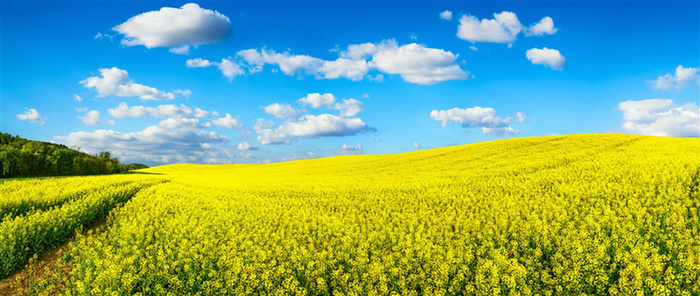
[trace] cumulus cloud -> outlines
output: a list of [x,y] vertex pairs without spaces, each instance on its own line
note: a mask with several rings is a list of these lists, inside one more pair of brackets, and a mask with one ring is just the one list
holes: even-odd
[[[274,126],[277,124],[272,120],[262,118],[258,118],[255,122],[253,126],[253,128],[256,132],[260,133],[261,130],[265,128],[269,128]],[[295,120],[296,120],[296,118],[292,119]]]
[[543,18],[537,23],[533,24],[529,26],[525,34],[527,36],[534,36],[551,35],[557,32],[558,29],[554,27],[553,19],[548,16]]
[[[281,159],[281,161],[288,161],[299,160],[315,158],[319,157],[319,155],[313,152],[309,151],[310,152],[297,153],[293,153],[284,155]],[[265,161],[268,162],[272,162],[272,160],[268,160],[270,161]]]
[[472,43],[479,42],[506,43],[510,44],[514,43],[519,33],[524,32],[526,36],[541,36],[547,34],[553,34],[557,31],[551,17],[545,17],[538,22],[527,27],[522,24],[515,13],[507,11],[499,13],[494,13],[494,19],[488,19],[485,18],[480,20],[476,17],[471,15],[464,15],[460,18],[457,35],[461,39],[466,40]]
[[188,3],[179,8],[164,7],[157,11],[146,12],[133,17],[112,29],[125,36],[120,43],[125,46],[131,46],[142,45],[149,49],[157,47],[169,48],[171,52],[179,54],[187,54],[191,46],[214,43],[226,37],[231,31],[229,18],[219,12],[205,9],[194,3]]
[[347,144],[343,144],[340,149],[336,151],[336,155],[357,155],[362,154],[365,152],[364,151],[361,144],[351,145]]
[[364,60],[353,60],[344,58],[340,58],[330,61],[324,60],[306,55],[294,55],[289,52],[278,53],[273,50],[263,49],[259,50],[255,49],[241,50],[236,54],[240,57],[248,64],[251,73],[259,72],[267,64],[277,66],[284,74],[289,75],[305,74],[313,76],[319,79],[329,79],[346,78],[355,81],[362,80],[369,70],[369,64]]
[[264,145],[275,144],[287,144],[298,138],[338,137],[354,135],[363,132],[375,130],[358,118],[354,117],[363,111],[361,102],[354,99],[344,99],[340,101],[331,93],[311,93],[296,101],[302,106],[307,106],[314,110],[320,108],[339,111],[339,115],[326,114],[314,115],[302,115],[307,109],[298,110],[288,104],[275,103],[262,107],[266,113],[285,121],[276,128],[272,128],[277,124],[273,121],[262,119],[257,120],[253,128],[259,134],[258,141]]
[[263,107],[264,112],[273,116],[280,119],[295,120],[299,117],[301,111],[295,110],[290,104],[284,104],[274,103],[267,106]]
[[399,46],[395,40],[385,40],[378,43],[366,43],[349,45],[346,50],[339,52],[339,57],[334,60],[326,60],[306,55],[296,55],[288,52],[279,53],[266,48],[241,50],[237,54],[241,59],[249,73],[255,73],[261,71],[265,65],[272,65],[278,67],[280,71],[286,75],[309,75],[321,79],[333,79],[344,78],[356,81],[367,78],[376,81],[383,81],[383,75],[379,74],[373,76],[368,74],[372,70],[376,70],[386,74],[398,74],[406,81],[419,84],[433,84],[444,81],[469,79],[469,73],[461,69],[457,61],[458,56],[451,52],[440,49],[430,48],[414,43]]
[[303,115],[296,121],[287,121],[276,128],[261,129],[258,131],[259,135],[257,139],[262,145],[277,144],[284,144],[289,143],[297,138],[339,137],[355,135],[359,133],[371,130],[371,128],[359,118],[345,118],[329,114],[322,114],[318,115]]
[[111,95],[122,97],[138,97],[145,100],[171,100],[176,98],[175,93],[169,92],[164,92],[155,88],[136,83],[131,80],[127,71],[115,67],[110,68],[99,68],[100,76],[93,76],[81,81],[80,84],[84,85],[86,88],[95,89],[100,97]]
[[446,10],[439,14],[440,18],[444,20],[451,20],[452,18],[452,11]]
[[192,116],[198,118],[206,118],[212,115],[217,115],[218,113],[214,111],[206,111],[199,108],[192,108],[182,104],[178,106],[171,104],[165,104],[154,107],[136,106],[128,106],[126,102],[121,102],[116,108],[108,109],[108,113],[115,118],[135,118],[158,117],[181,117]]
[[188,89],[186,90],[177,90],[173,91],[174,93],[179,94],[186,98],[190,98],[188,97],[193,93]]
[[446,110],[435,110],[431,111],[430,116],[433,120],[441,121],[441,126],[445,127],[450,122],[460,123],[464,128],[473,127],[480,127],[483,133],[498,136],[516,134],[520,132],[509,125],[512,121],[512,118],[503,118],[496,116],[496,111],[492,108],[484,108],[477,106],[476,107],[463,109],[457,108]]
[[100,115],[99,111],[93,110],[92,111],[88,111],[85,115],[78,116],[78,117],[82,123],[89,125],[97,125],[101,123],[100,119]]
[[516,14],[512,12],[504,11],[500,13],[494,13],[494,19],[485,19],[479,20],[476,16],[464,15],[460,18],[457,35],[461,39],[467,40],[473,43],[478,42],[511,43],[515,41],[518,35],[524,28],[518,19]]
[[322,106],[331,106],[336,102],[336,98],[333,94],[329,93],[319,94],[321,93],[312,93],[300,99],[299,98],[299,103],[304,105],[308,105],[313,108],[318,108]]
[[550,68],[554,70],[562,70],[564,64],[566,60],[562,54],[556,49],[550,49],[545,47],[541,49],[535,48],[527,50],[526,55],[527,59],[531,61],[532,64],[536,64],[543,65]]
[[334,110],[340,110],[340,117],[351,117],[357,115],[363,111],[363,103],[357,100],[350,98],[337,102],[337,98],[331,93],[326,93],[322,94],[318,93],[311,93],[297,101],[303,105],[307,105],[313,108],[318,108],[323,107]]
[[332,109],[340,110],[340,117],[350,117],[355,116],[362,112],[363,112],[363,103],[357,100],[351,98],[349,99],[343,99],[342,101],[335,104]]
[[693,103],[677,107],[673,101],[669,99],[647,99],[649,100],[631,101],[625,101],[618,104],[618,110],[622,112],[624,121],[622,125],[623,129],[631,133],[660,136],[693,137],[700,137],[700,109],[697,104]]
[[372,62],[375,67],[384,73],[393,74],[399,74],[406,81],[413,83],[429,85],[444,81],[455,80],[463,80],[468,78],[469,74],[461,69],[456,62],[457,56],[448,51],[432,48],[428,48],[415,43],[411,43],[403,46],[377,52],[373,57]]
[[239,142],[237,145],[237,150],[242,151],[253,150],[257,150],[258,148],[251,145],[246,141],[242,141],[244,142]]
[[23,113],[21,113],[16,115],[19,120],[24,121],[28,121],[34,123],[39,123],[40,125],[44,125],[45,121],[46,120],[44,116],[40,115],[38,111],[37,110],[33,108],[28,109],[24,108],[27,110]]
[[650,82],[651,88],[659,90],[673,90],[678,91],[684,88],[691,87],[697,87],[700,82],[699,78],[698,73],[699,68],[695,68],[691,67],[685,68],[680,64],[675,70],[674,74],[669,73],[659,77],[655,80]]
[[212,151],[211,147],[203,144],[225,143],[227,140],[225,136],[219,135],[214,132],[205,130],[196,118],[168,118],[140,131],[127,133],[109,129],[101,129],[90,132],[81,131],[71,133],[67,136],[55,137],[59,141],[70,146],[75,145],[87,152],[94,153],[107,150],[125,162],[154,162],[161,163],[184,162],[204,162],[219,152]]
[[415,142],[411,145],[416,149],[420,149],[422,148],[422,144],[421,146],[418,142]]
[[186,61],[186,66],[190,68],[216,67],[225,76],[231,81],[234,77],[245,74],[245,72],[239,65],[228,59],[222,59],[221,62],[213,62],[199,58],[194,59],[190,59]]
[[213,125],[229,129],[235,129],[240,128],[242,127],[242,123],[236,118],[232,117],[229,113],[226,113],[224,117],[214,119],[211,122]]

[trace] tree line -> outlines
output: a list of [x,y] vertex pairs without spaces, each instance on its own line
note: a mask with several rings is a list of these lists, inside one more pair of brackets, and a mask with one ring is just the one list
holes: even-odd
[[90,175],[119,173],[148,167],[145,165],[136,163],[130,164],[121,164],[117,158],[112,158],[110,153],[106,151],[93,155],[69,148],[63,145],[30,140],[4,133],[0,133],[0,178],[74,175]]

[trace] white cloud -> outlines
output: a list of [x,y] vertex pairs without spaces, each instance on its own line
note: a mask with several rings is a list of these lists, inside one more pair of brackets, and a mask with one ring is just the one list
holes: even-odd
[[451,20],[452,18],[452,11],[446,10],[439,14],[440,18],[444,20]]
[[211,123],[217,126],[229,129],[235,129],[240,128],[242,127],[242,123],[236,118],[232,117],[229,113],[226,113],[224,117],[218,118],[211,121]]
[[239,51],[237,54],[249,65],[251,73],[259,72],[265,64],[276,65],[286,75],[293,75],[302,74],[311,75],[319,79],[329,79],[346,78],[355,81],[363,79],[369,70],[369,66],[365,60],[354,60],[343,58],[339,58],[332,61],[328,61],[305,55],[294,55],[288,52],[278,53],[272,50],[264,49],[261,50],[251,49]]
[[382,74],[378,74],[374,76],[370,76],[367,78],[371,81],[378,82],[383,82],[384,80],[384,76]]
[[322,114],[318,115],[305,115],[301,117],[296,121],[288,121],[274,129],[262,128],[258,131],[259,135],[257,139],[262,145],[289,143],[297,138],[337,137],[348,136],[371,130],[371,128],[359,118],[345,118],[329,114]]
[[543,65],[550,68],[554,70],[562,70],[564,64],[566,60],[562,54],[556,49],[550,49],[545,47],[542,49],[535,48],[527,50],[526,55],[527,59],[531,61],[533,65],[536,64]]
[[363,103],[357,100],[351,98],[349,99],[344,99],[340,102],[335,104],[332,109],[340,110],[340,117],[352,117],[357,115],[363,111]]
[[145,100],[170,100],[175,99],[176,95],[174,93],[161,91],[155,88],[135,83],[130,79],[127,71],[115,67],[111,68],[99,68],[101,78],[97,76],[90,77],[79,82],[87,88],[93,88],[97,91],[99,96],[105,96],[112,95],[122,97],[138,97]]
[[179,94],[186,98],[190,98],[188,97],[192,94],[191,90],[187,89],[188,90],[177,90],[173,91],[174,93]]
[[190,68],[197,68],[213,66],[215,64],[210,61],[205,59],[198,58],[194,58],[196,59],[188,59],[186,62],[186,66]]
[[97,32],[95,36],[94,35],[94,39],[109,39],[111,42],[113,39],[114,35],[108,34],[104,34],[100,32]]
[[193,116],[197,118],[206,118],[215,113],[215,112],[206,111],[199,108],[192,109],[192,108],[181,104],[180,106],[169,104],[160,105],[155,107],[135,106],[128,106],[125,102],[121,102],[116,108],[108,109],[108,113],[115,118],[135,118],[158,117],[180,117]]
[[82,102],[83,100],[83,98],[76,94],[74,94],[74,100],[78,102]]
[[276,118],[290,120],[295,120],[300,116],[300,112],[296,110],[289,104],[284,104],[274,103],[267,106],[263,107],[264,112],[271,115],[275,116]]
[[387,39],[389,40],[384,40],[378,43],[372,43],[370,42],[358,44],[352,44],[348,46],[346,50],[340,52],[340,57],[345,58],[356,60],[363,60],[371,57],[379,52],[392,49],[398,47],[398,43],[393,39]]
[[543,18],[537,23],[530,25],[525,34],[527,36],[534,36],[551,35],[556,33],[558,29],[554,27],[553,19],[548,16]]
[[512,118],[503,118],[496,116],[496,111],[492,108],[484,108],[477,106],[476,107],[463,109],[455,108],[448,110],[431,110],[430,117],[437,121],[441,121],[441,125],[444,127],[450,122],[455,122],[460,123],[464,127],[480,127],[483,133],[498,136],[516,134],[520,132],[508,125],[512,122]]
[[255,147],[251,145],[246,141],[244,141],[237,144],[237,150],[242,151],[253,150],[257,150],[257,147]]
[[221,62],[213,62],[199,58],[194,59],[190,59],[186,61],[186,66],[190,68],[196,68],[209,67],[213,66],[217,67],[222,74],[223,75],[229,78],[230,82],[234,77],[245,74],[245,72],[239,65],[228,59],[222,59]]
[[695,68],[691,67],[685,68],[680,64],[675,70],[675,74],[666,74],[657,78],[657,80],[650,82],[651,88],[659,90],[673,90],[678,91],[684,88],[689,87],[697,87],[700,82],[698,74],[699,68]]
[[467,40],[472,43],[479,42],[506,43],[510,44],[514,43],[521,32],[525,32],[525,36],[541,36],[547,34],[553,34],[558,30],[554,26],[552,18],[547,16],[541,19],[539,22],[526,27],[521,23],[515,13],[507,11],[499,13],[494,13],[494,19],[488,19],[485,18],[480,20],[476,17],[471,15],[463,15],[460,19],[457,35],[460,39]]
[[75,145],[87,152],[94,153],[101,151],[109,151],[124,162],[139,162],[146,161],[162,163],[183,162],[204,162],[208,159],[217,155],[219,151],[209,148],[205,144],[223,143],[227,141],[225,136],[219,135],[214,132],[204,130],[197,118],[168,118],[155,125],[150,126],[141,131],[128,133],[111,130],[101,129],[90,132],[82,131],[71,133],[67,136],[55,137],[61,142],[70,146]]
[[[300,153],[294,153],[288,154],[282,157],[280,161],[289,161],[307,159],[316,158],[320,156],[313,152],[308,151],[310,152]],[[272,161],[267,161],[268,163]]]
[[693,137],[700,137],[700,108],[694,103],[676,107],[673,101],[669,99],[647,99],[649,100],[631,101],[626,101],[619,103],[618,110],[622,112],[624,121],[622,125],[623,129],[631,133],[660,136]]
[[344,144],[343,144],[340,149],[336,151],[336,155],[357,155],[362,154],[365,152],[364,151],[361,144],[352,145]]
[[522,112],[518,112],[517,111],[516,116],[518,122],[522,122],[526,121],[528,117],[523,113]]
[[328,79],[348,78],[349,79],[355,81],[361,80],[369,71],[369,64],[364,60],[354,60],[339,58],[333,61],[324,61],[317,71],[322,74],[323,78]]
[[373,66],[385,73],[392,74],[399,74],[404,80],[414,83],[428,85],[451,80],[463,80],[469,78],[469,73],[462,70],[456,62],[457,56],[448,51],[432,48],[428,48],[415,43],[411,43],[403,46],[377,52],[373,57],[372,62]]
[[40,125],[44,125],[45,121],[46,120],[44,116],[40,115],[38,111],[37,110],[33,108],[28,109],[24,108],[27,110],[23,113],[21,113],[16,115],[19,120],[24,121],[29,121],[33,123],[39,123]]
[[308,105],[312,108],[318,108],[324,106],[328,107],[333,105],[336,101],[336,97],[330,93],[319,94],[321,93],[311,93],[306,96],[300,99],[299,98],[299,103],[303,105]]
[[193,3],[188,3],[179,8],[164,7],[157,11],[146,12],[133,17],[112,29],[125,36],[120,43],[125,46],[143,45],[147,48],[162,47],[170,48],[171,53],[186,54],[191,46],[214,43],[226,37],[230,32],[230,20],[222,14],[212,10],[204,9]]
[[88,125],[97,125],[101,123],[100,119],[100,115],[99,111],[93,110],[92,111],[88,111],[85,115],[79,116],[77,117],[81,120],[80,121]]
[[321,93],[311,93],[297,101],[302,105],[308,105],[312,108],[318,108],[323,107],[334,110],[340,110],[340,117],[351,117],[357,115],[363,111],[363,103],[357,100],[351,98],[349,99],[344,99],[340,102],[337,102],[337,98],[333,94],[329,93],[319,94]]
[[423,147],[417,142],[415,142],[411,145],[416,149],[420,149]]
[[383,76],[379,74],[373,77],[369,75],[369,71],[374,69],[387,74],[397,74],[410,83],[431,84],[449,80],[461,80],[469,78],[469,73],[461,69],[456,60],[458,56],[448,51],[440,49],[430,48],[414,43],[399,46],[395,40],[386,40],[379,43],[366,43],[349,45],[346,51],[340,51],[338,59],[329,61],[306,55],[294,55],[288,52],[280,53],[264,48],[260,50],[252,49],[239,51],[237,55],[244,61],[249,72],[253,73],[261,71],[265,65],[276,65],[284,75],[311,75],[319,79],[330,79],[345,78],[356,81],[366,78],[376,81],[383,81]]
[[298,138],[312,138],[336,136],[349,136],[362,132],[375,130],[366,124],[359,118],[349,118],[357,115],[363,111],[363,103],[354,99],[343,99],[340,103],[332,93],[311,93],[296,101],[303,106],[308,106],[313,109],[321,108],[340,111],[338,116],[330,114],[310,115],[302,115],[305,110],[298,110],[287,104],[275,103],[262,107],[266,113],[285,120],[278,127],[274,128],[276,122],[259,118],[254,125],[253,129],[259,134],[258,141],[264,145],[273,144],[287,144]]
[[474,16],[468,15],[464,15],[460,18],[460,22],[458,29],[457,36],[462,39],[467,40],[473,43],[478,42],[512,43],[516,40],[517,36],[524,28],[518,19],[515,13],[506,11],[499,13],[494,13],[494,19],[484,19],[480,20]]

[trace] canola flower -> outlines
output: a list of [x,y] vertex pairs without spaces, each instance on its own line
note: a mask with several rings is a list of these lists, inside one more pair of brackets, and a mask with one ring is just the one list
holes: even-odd
[[700,295],[700,140],[692,139],[596,134],[511,139],[398,154],[336,157],[261,165],[174,165],[146,169],[172,181],[142,189],[111,217],[109,231],[80,238],[70,246],[67,273],[37,284],[34,293],[76,295],[501,295]]
[[[104,177],[84,178],[48,179],[37,182],[24,182],[26,186],[20,186],[23,181],[11,181],[0,184],[0,191],[8,192],[7,188],[18,188],[15,194],[4,195],[0,201],[1,209],[7,209],[5,213],[11,213],[4,217],[0,223],[0,276],[7,276],[15,269],[22,266],[30,257],[64,241],[74,234],[76,230],[106,216],[116,205],[125,202],[141,189],[163,181],[159,180],[144,179],[140,177],[113,177],[109,180]],[[75,185],[72,189],[50,191],[54,188]],[[35,198],[30,200],[26,199],[26,192],[35,192]],[[88,193],[84,191],[89,187],[93,189]]]
[[10,218],[37,210],[44,210],[53,207],[60,206],[64,203],[73,200],[78,199],[94,191],[124,184],[132,182],[123,178],[114,177],[104,178],[82,177],[74,178],[21,179],[5,181],[0,184],[0,220]]

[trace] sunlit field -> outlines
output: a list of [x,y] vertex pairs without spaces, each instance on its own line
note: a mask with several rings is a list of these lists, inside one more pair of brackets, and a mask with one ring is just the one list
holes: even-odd
[[397,154],[345,156],[258,165],[169,165],[142,170],[127,175],[10,180],[0,183],[0,274],[5,276],[22,269],[31,257],[70,239],[76,232],[106,217],[106,224],[97,231],[82,232],[68,244],[55,266],[27,287],[30,294],[105,295],[419,295],[563,295],[699,295],[700,289],[700,140],[677,138],[600,134],[510,139]]

